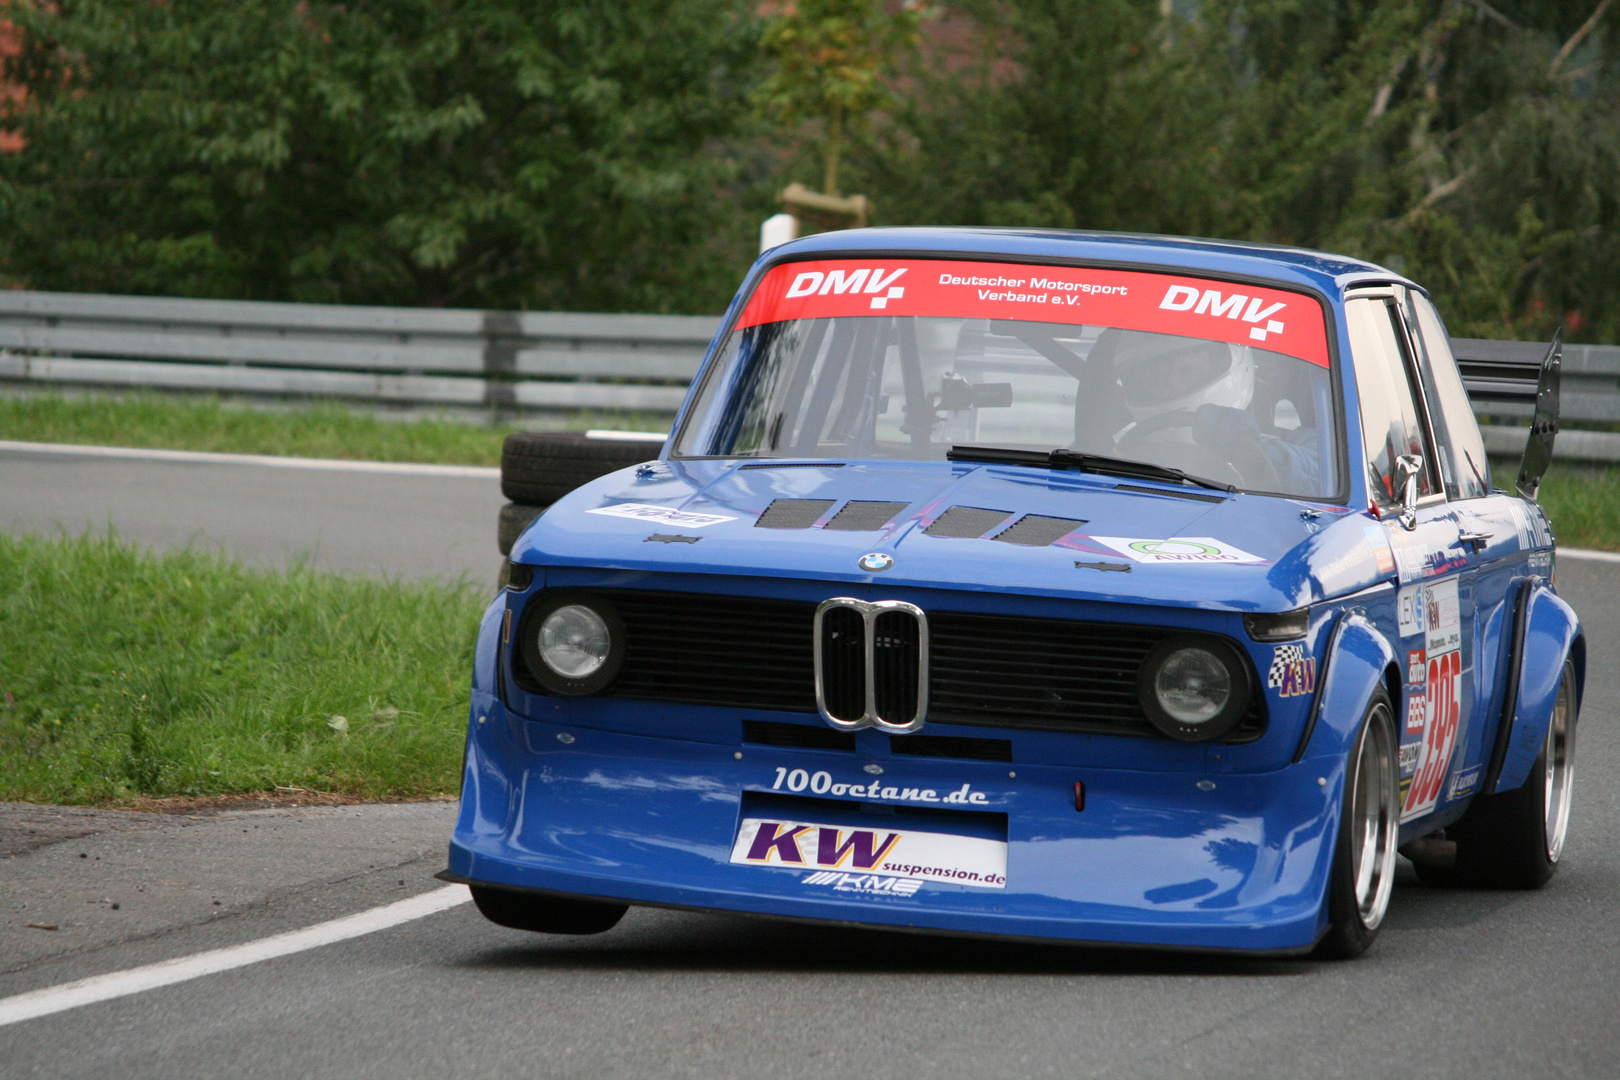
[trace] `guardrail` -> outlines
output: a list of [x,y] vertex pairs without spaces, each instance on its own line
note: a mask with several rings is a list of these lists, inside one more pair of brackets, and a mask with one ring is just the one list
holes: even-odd
[[[41,384],[172,389],[246,395],[332,397],[392,404],[478,408],[506,414],[588,409],[675,413],[718,326],[718,317],[489,311],[199,300],[0,290],[0,380]],[[1565,345],[1562,371],[1562,421],[1567,426],[1620,424],[1620,346]],[[1496,373],[1513,380],[1540,361],[1545,345],[1454,339],[1456,350],[1474,376]],[[1586,433],[1560,440],[1558,456],[1620,461],[1620,434]],[[1485,421],[1527,421],[1532,406],[1505,393],[1500,399],[1476,398],[1475,411]],[[1523,442],[1511,427],[1491,426],[1492,452],[1517,453]]]
[[0,290],[0,379],[33,383],[174,389],[253,395],[333,397],[399,404],[475,407],[507,412],[591,409],[675,412],[719,324],[716,317],[518,312],[199,300]]

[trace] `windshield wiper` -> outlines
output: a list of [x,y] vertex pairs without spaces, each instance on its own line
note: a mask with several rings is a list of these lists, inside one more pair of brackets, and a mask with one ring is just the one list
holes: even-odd
[[1188,484],[1229,493],[1236,493],[1237,487],[1189,474],[1179,469],[1133,460],[1086,453],[1062,448],[1043,451],[996,447],[952,446],[946,454],[947,460],[996,464],[1008,464],[1052,468],[1073,468],[1081,471]]

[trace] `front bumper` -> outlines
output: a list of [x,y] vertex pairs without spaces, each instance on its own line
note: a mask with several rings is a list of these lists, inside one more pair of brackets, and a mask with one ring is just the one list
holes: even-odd
[[[1269,953],[1308,952],[1325,926],[1323,905],[1340,810],[1343,763],[1311,758],[1291,767],[1260,774],[1177,772],[884,756],[884,742],[863,742],[857,754],[743,744],[739,719],[735,743],[630,733],[511,714],[494,695],[475,688],[460,816],[452,839],[447,877],[473,883],[654,905],[945,933]],[[905,790],[971,791],[974,828],[1000,820],[1006,842],[1006,886],[996,889],[929,881],[909,895],[850,891],[799,868],[732,864],[732,847],[748,800],[783,799],[780,776],[797,769],[826,772],[841,785],[862,785],[862,795],[841,797],[849,812],[906,806]],[[1085,809],[1075,809],[1075,783],[1085,784]],[[824,810],[839,800],[829,792],[816,805]]]

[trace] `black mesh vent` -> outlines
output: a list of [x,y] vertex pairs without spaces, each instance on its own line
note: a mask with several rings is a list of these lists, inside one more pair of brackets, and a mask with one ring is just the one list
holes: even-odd
[[793,468],[837,468],[844,467],[845,463],[839,462],[765,462],[741,465],[742,470],[776,469]]
[[890,736],[890,745],[892,754],[901,755],[1009,762],[1013,761],[1011,740],[925,735]]
[[[1149,649],[1178,630],[1010,616],[933,612],[928,615],[931,640],[929,722],[1154,736],[1158,734],[1139,707],[1136,690],[1137,672]],[[1257,736],[1265,724],[1258,690],[1244,718],[1227,741],[1243,741]]]
[[874,650],[873,658],[875,707],[876,715],[883,721],[897,725],[909,724],[915,718],[918,704],[920,641],[920,629],[916,616],[904,611],[888,611],[877,614],[873,626]]
[[1079,520],[1027,514],[1010,527],[995,535],[994,540],[1027,546],[1048,546],[1087,523]]
[[777,499],[770,504],[756,522],[756,528],[803,529],[808,528],[834,505],[835,499]]
[[951,538],[978,538],[1011,516],[1011,512],[960,506],[953,506],[932,523],[923,533],[931,536]]
[[850,501],[823,527],[830,530],[871,531],[880,529],[909,505],[903,502],[861,501]]
[[853,752],[856,748],[856,735],[852,732],[839,731],[823,726],[752,720],[744,720],[743,725],[743,739],[744,743],[782,747],[816,749]]
[[[628,652],[620,675],[602,694],[611,697],[810,713],[816,713],[813,650],[814,603],[755,598],[631,590],[600,590],[617,607],[625,623]],[[545,693],[527,670],[518,649],[512,668],[519,684],[531,693]]]
[[838,720],[855,721],[865,715],[865,625],[861,614],[851,608],[833,607],[823,614],[821,633],[823,694],[827,713]]
[[1203,494],[1187,491],[1127,484],[1119,484],[1114,486],[1113,490],[1150,494],[1201,502],[1214,503],[1226,502],[1226,498],[1218,495]]

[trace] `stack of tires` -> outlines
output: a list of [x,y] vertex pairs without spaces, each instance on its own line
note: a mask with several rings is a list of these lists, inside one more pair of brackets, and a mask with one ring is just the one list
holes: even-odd
[[606,474],[657,458],[662,444],[653,438],[632,438],[593,432],[514,432],[504,440],[501,462],[502,492],[509,501],[499,512],[497,531],[498,546],[503,556],[509,555],[515,540],[547,506],[577,487]]

